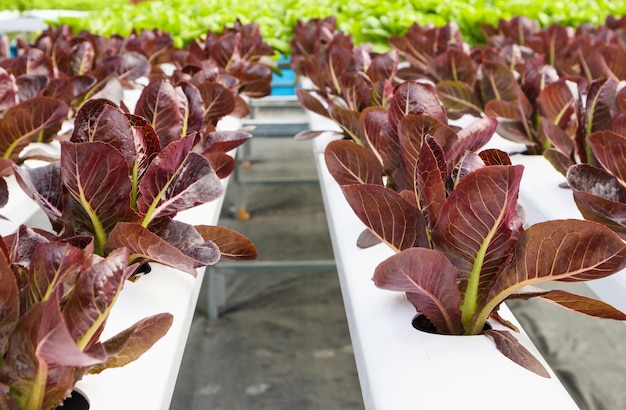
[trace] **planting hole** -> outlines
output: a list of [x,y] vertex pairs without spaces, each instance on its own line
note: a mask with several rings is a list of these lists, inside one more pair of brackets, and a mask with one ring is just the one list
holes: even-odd
[[73,389],[71,396],[65,399],[62,405],[58,406],[56,410],[88,410],[90,407],[89,401],[82,392]]
[[[421,314],[417,314],[412,320],[412,326],[416,329],[428,333],[437,334],[441,334],[432,323],[425,315]],[[485,323],[483,330],[484,331],[492,329],[492,327],[489,323]]]

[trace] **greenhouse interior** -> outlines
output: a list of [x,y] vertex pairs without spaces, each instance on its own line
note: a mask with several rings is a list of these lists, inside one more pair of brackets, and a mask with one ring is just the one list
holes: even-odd
[[0,343],[0,409],[344,410],[451,409],[549,409],[618,410],[626,408],[626,30],[626,3],[613,1],[381,1],[134,0],[4,0],[0,6]]

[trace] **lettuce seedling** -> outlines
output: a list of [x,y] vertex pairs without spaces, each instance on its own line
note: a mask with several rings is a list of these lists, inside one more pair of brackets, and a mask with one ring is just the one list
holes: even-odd
[[139,357],[166,333],[172,324],[173,316],[168,313],[158,314],[144,319],[106,341],[99,340],[107,319],[127,277],[134,271],[136,265],[129,265],[129,251],[125,249],[113,250],[105,259],[93,254],[93,243],[90,238],[72,237],[63,241],[49,240],[50,235],[21,226],[15,236],[0,239],[0,291],[3,307],[0,316],[0,350],[2,354],[0,365],[0,400],[3,408],[34,409],[54,409],[71,393],[74,386],[84,375],[126,365]]

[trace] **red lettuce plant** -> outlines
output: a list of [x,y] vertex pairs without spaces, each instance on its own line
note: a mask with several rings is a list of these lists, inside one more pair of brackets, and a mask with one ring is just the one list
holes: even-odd
[[588,136],[587,142],[596,161],[595,165],[587,163],[572,165],[566,173],[567,181],[572,190],[574,199],[577,206],[584,218],[602,223],[618,234],[622,239],[626,239],[626,176],[626,163],[623,158],[626,148],[626,127],[623,120],[624,115],[614,117],[612,129],[595,132]]
[[1,65],[14,75],[20,83],[20,100],[40,95],[58,98],[75,109],[88,99],[96,97],[105,97],[120,102],[123,96],[123,86],[133,82],[151,71],[150,61],[143,54],[133,51],[122,50],[123,40],[119,35],[108,38],[85,32],[75,35],[68,26],[63,25],[57,28],[48,28],[38,37],[32,45],[20,41],[17,56],[3,61]]
[[[5,164],[12,162],[21,163],[30,156],[20,157],[24,149],[32,142],[49,142],[56,137],[68,115],[68,106],[61,100],[50,97],[36,97],[10,105],[4,112],[0,113],[0,151]],[[2,73],[0,68],[0,82],[3,82]]]
[[[601,104],[610,98],[607,88],[624,78],[622,67],[624,51],[620,38],[623,22],[607,19],[607,24],[597,29],[581,26],[576,30],[555,24],[541,30],[539,24],[524,17],[517,17],[510,20],[501,20],[496,27],[488,25],[483,26],[488,45],[463,48],[460,37],[454,27],[430,28],[412,27],[405,35],[391,38],[390,42],[410,64],[398,72],[404,79],[425,78],[435,83],[438,95],[452,119],[467,114],[478,116],[482,114],[499,119],[498,132],[502,137],[526,145],[529,153],[544,154],[564,173],[569,164],[577,162],[580,134],[588,135],[590,130],[577,130],[593,122],[582,117],[595,115],[595,100],[599,95]],[[576,85],[586,94],[591,107],[586,113],[581,102],[580,91],[576,90]]]
[[[322,20],[314,19],[304,23],[300,21],[294,30],[294,36],[291,41],[292,55],[292,67],[297,74],[308,77],[314,85],[311,89],[297,89],[296,94],[299,102],[305,109],[333,120],[339,125],[347,138],[363,143],[364,135],[363,124],[358,121],[361,113],[370,107],[387,108],[393,93],[398,62],[398,53],[394,51],[380,54],[373,52],[369,43],[354,48],[350,37],[335,29],[335,21],[332,17]],[[298,140],[316,137],[321,131],[305,131],[297,135]],[[308,37],[312,32],[314,37]]]
[[224,27],[223,33],[217,34],[209,31],[205,41],[191,41],[189,45],[185,50],[175,53],[173,61],[177,65],[177,70],[174,75],[175,80],[185,79],[194,83],[198,83],[210,79],[228,86],[237,95],[244,95],[254,98],[264,97],[271,93],[272,69],[274,63],[269,57],[274,55],[273,49],[263,41],[257,23],[242,24],[238,19],[232,28]]
[[[32,169],[14,166],[19,185],[45,210],[55,230],[65,235],[82,234],[94,237],[95,253],[103,255],[122,246],[131,250],[131,262],[155,261],[195,274],[195,268],[215,263],[222,256],[237,258],[256,258],[256,250],[247,238],[225,228],[188,225],[173,219],[178,212],[213,200],[223,194],[224,187],[206,157],[192,150],[199,135],[196,131],[163,147],[154,129],[144,117],[128,114],[108,100],[97,99],[88,101],[78,111],[71,140],[61,142],[61,156],[59,161],[44,167]],[[229,247],[228,251],[221,252],[220,246]]]
[[393,36],[388,39],[390,44],[409,65],[398,70],[398,77],[409,81],[428,80],[436,84],[442,81],[459,81],[469,84],[475,83],[476,69],[475,63],[471,55],[469,46],[463,42],[462,36],[456,23],[450,23],[441,27],[422,27],[415,22],[402,36]]
[[129,52],[136,52],[146,57],[152,66],[152,70],[151,74],[160,76],[165,74],[157,67],[164,63],[171,63],[174,57],[173,56],[176,51],[173,39],[171,35],[158,29],[149,30],[145,29],[138,33],[134,28],[131,33],[124,39],[123,45],[123,49]]
[[616,80],[624,80],[626,73],[623,67],[623,61],[626,56],[626,49],[623,42],[624,19],[617,19],[608,15],[604,25],[593,27],[583,24],[575,29],[558,24],[552,24],[548,27],[541,29],[538,22],[519,15],[509,20],[500,20],[496,27],[484,23],[481,27],[488,44],[500,50],[512,45],[520,46],[541,56],[545,63],[555,68],[560,77],[579,77],[588,83],[601,78],[612,78]]
[[138,358],[168,331],[173,319],[170,313],[158,314],[144,319],[105,341],[99,341],[108,316],[122,288],[125,279],[133,272],[135,265],[129,265],[129,252],[125,249],[117,249],[104,258],[93,254],[93,244],[90,238],[73,237],[63,241],[50,240],[48,233],[38,233],[22,226],[14,237],[0,239],[0,291],[3,307],[0,316],[0,349],[2,356],[0,367],[0,402],[3,408],[18,409],[54,409],[71,393],[75,383],[87,374],[97,373],[108,368],[124,366]]
[[[326,98],[327,93],[339,95],[341,90],[339,86],[338,77],[344,70],[355,70],[354,63],[350,67],[352,49],[354,48],[351,37],[337,29],[336,18],[328,17],[324,19],[312,19],[305,21],[299,20],[293,30],[293,34],[290,41],[291,55],[291,66],[296,74],[309,78],[321,94],[322,98]],[[334,46],[337,50],[331,51]]]
[[[561,80],[550,89],[546,88],[540,98],[553,104],[544,104],[544,112],[556,120],[545,129],[545,134],[551,142],[551,148],[545,151],[544,155],[558,171],[565,175],[570,166],[581,163],[597,165],[597,161],[590,146],[588,139],[593,133],[610,130],[620,132],[625,118],[626,100],[626,91],[621,84],[610,78],[601,78],[591,82],[588,88],[583,92],[575,87],[565,86],[565,82]],[[567,111],[563,110],[559,111],[558,101],[567,101],[574,109],[567,107]]]
[[24,149],[32,142],[48,142],[55,138],[68,114],[69,107],[61,100],[50,97],[35,97],[20,101],[18,84],[15,77],[0,67],[0,151],[1,155],[0,162],[0,207],[5,206],[8,200],[9,194],[7,183],[4,176],[12,174],[12,163],[21,163],[30,158],[36,158],[40,155],[35,151],[25,153]]
[[252,136],[244,130],[226,131],[220,131],[216,130],[218,122],[226,116],[231,114],[236,107],[236,96],[229,90],[217,82],[206,81],[196,85],[183,81],[175,85],[170,80],[153,80],[143,89],[135,107],[134,114],[147,118],[157,134],[162,148],[180,139],[191,133],[196,133],[199,138],[195,143],[195,149],[208,159],[220,178],[228,176],[234,169],[234,160],[227,152],[239,146]]
[[[457,134],[430,115],[415,115],[395,108],[389,110],[388,123],[397,128],[399,157],[395,170],[385,169],[375,152],[350,141],[333,141],[324,152],[328,169],[340,185],[347,200],[357,215],[375,236],[398,253],[377,266],[373,278],[376,285],[385,289],[406,292],[408,299],[439,333],[458,335],[484,334],[494,340],[498,349],[513,361],[543,376],[549,376],[541,365],[509,332],[484,328],[490,317],[510,327],[515,328],[498,316],[498,306],[508,299],[537,297],[584,314],[623,320],[626,315],[602,302],[563,291],[545,291],[532,286],[545,281],[581,281],[604,277],[626,267],[626,246],[616,234],[600,224],[591,221],[573,220],[550,221],[525,228],[517,201],[523,167],[511,165],[507,154],[497,150],[487,150],[477,154],[471,151],[480,147],[495,129],[494,120],[486,119],[474,126],[473,132],[461,131]],[[403,174],[405,183],[388,188],[382,174],[391,175]],[[423,98],[411,99],[418,93],[404,94],[398,107],[415,107]]]

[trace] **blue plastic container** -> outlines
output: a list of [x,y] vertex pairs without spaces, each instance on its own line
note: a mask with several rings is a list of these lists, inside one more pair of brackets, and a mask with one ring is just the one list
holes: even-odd
[[289,67],[290,57],[280,56],[277,62],[282,74],[283,75],[279,75],[274,72],[271,85],[272,91],[270,95],[275,96],[295,96],[295,89],[299,87],[295,72]]
[[271,82],[272,91],[270,95],[281,96],[286,96],[295,95],[295,89],[300,86],[297,82],[296,75],[292,69],[281,69],[282,76],[275,73],[273,75],[272,84]]

